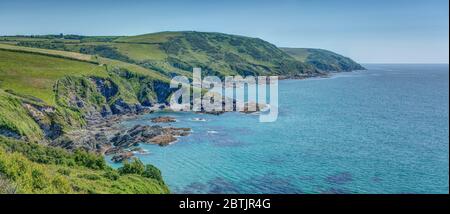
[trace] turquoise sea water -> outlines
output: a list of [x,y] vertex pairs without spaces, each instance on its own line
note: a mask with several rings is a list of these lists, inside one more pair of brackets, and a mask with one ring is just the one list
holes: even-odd
[[[152,124],[149,118],[161,115],[175,116],[179,121],[170,125],[178,127],[192,127],[193,133],[189,136],[180,138],[178,142],[168,146],[140,145],[151,154],[138,156],[143,162],[153,164],[160,168],[171,191],[175,193],[449,193],[449,65],[366,65],[368,71],[337,74],[330,78],[299,80],[287,80],[279,82],[279,117],[275,123],[258,123],[258,116],[238,113],[227,113],[219,116],[190,113],[159,113],[147,115],[135,120],[124,122],[127,127],[136,124]],[[205,118],[207,122],[193,121],[192,118]]]

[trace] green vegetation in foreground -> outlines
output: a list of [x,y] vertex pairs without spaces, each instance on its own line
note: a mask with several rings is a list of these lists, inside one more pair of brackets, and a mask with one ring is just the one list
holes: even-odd
[[0,193],[133,193],[144,194],[149,193],[154,194],[170,192],[162,180],[160,172],[154,166],[150,165],[144,166],[140,161],[136,160],[130,163],[126,163],[123,167],[116,170],[107,166],[103,157],[78,150],[72,153],[62,149],[43,146],[36,144],[5,138],[0,136]]
[[303,48],[280,48],[284,51],[296,59],[300,61],[313,66],[321,70],[326,71],[333,71],[337,72],[357,70],[364,70],[365,68],[360,65],[349,58],[335,53],[330,51],[321,49]]

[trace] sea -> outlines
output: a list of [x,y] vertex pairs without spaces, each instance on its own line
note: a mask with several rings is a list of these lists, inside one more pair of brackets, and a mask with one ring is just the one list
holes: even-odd
[[[200,114],[191,112],[161,112],[144,115],[132,120],[124,121],[121,125],[131,127],[137,124],[154,125],[150,119],[159,116],[173,116],[178,122],[157,125],[192,128],[191,135],[178,138],[177,142],[164,147],[146,144],[139,144],[149,154],[135,154],[144,164],[152,164],[159,168],[172,193],[258,193],[305,194],[326,193],[334,194],[347,193],[449,193],[449,64],[366,64],[367,70],[333,74],[329,77],[279,81],[278,118],[274,123],[259,123],[259,115],[230,112],[219,115]],[[111,162],[107,159],[114,168],[121,166]]]

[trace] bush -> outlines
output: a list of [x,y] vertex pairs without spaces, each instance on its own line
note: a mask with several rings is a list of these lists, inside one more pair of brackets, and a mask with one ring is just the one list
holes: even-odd
[[70,176],[70,171],[71,170],[67,169],[61,168],[63,169],[59,169],[56,171],[62,175]]
[[125,161],[123,166],[120,168],[118,170],[121,175],[130,174],[136,174],[149,178],[154,179],[161,183],[164,183],[163,180],[160,170],[151,164],[145,165],[138,159],[137,158],[133,158],[132,162]]
[[118,169],[118,170],[121,175],[128,174],[136,174],[141,175],[143,174],[145,170],[145,166],[144,165],[139,159],[135,158],[133,158],[133,160],[131,162],[125,161],[123,166]]
[[116,170],[107,170],[104,174],[103,176],[108,179],[112,180],[116,180],[119,179],[120,175]]
[[87,167],[93,169],[103,169],[107,168],[107,166],[106,162],[102,156],[95,155],[95,154],[84,151],[80,149],[78,149],[74,152],[75,158],[75,162],[79,165]]
[[122,170],[125,175],[121,176],[118,171],[108,166],[103,169],[94,169],[97,168],[102,168],[104,161],[102,155],[95,158],[94,154],[81,151],[73,153],[54,148],[26,142],[0,137],[0,193],[91,193],[170,193],[167,187],[164,183],[142,176],[146,168],[140,161],[136,160],[127,164]]
[[152,165],[149,164],[145,166],[145,170],[142,175],[144,177],[151,178],[161,182],[163,182],[163,179],[161,173],[159,169]]
[[93,181],[101,179],[101,177],[95,174],[82,174],[77,176],[80,178],[83,178],[89,180],[93,180]]
[[48,187],[48,180],[45,175],[41,170],[37,169],[32,169],[31,173],[32,179],[32,183],[33,189],[40,190],[44,189],[47,185]]

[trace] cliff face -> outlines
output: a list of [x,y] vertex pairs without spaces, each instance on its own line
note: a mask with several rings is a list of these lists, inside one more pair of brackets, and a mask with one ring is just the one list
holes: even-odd
[[299,61],[303,62],[309,65],[311,65],[318,69],[322,71],[329,72],[341,72],[357,70],[365,70],[365,68],[351,59],[330,51],[321,49],[301,48],[280,48],[284,51]]
[[[47,105],[43,102],[33,101],[27,99],[7,92],[1,92],[2,100],[0,104],[2,111],[5,115],[14,112],[21,112],[20,117],[26,118],[27,124],[19,124],[18,118],[10,117],[6,117],[1,118],[5,124],[1,128],[1,135],[29,141],[48,142],[53,142],[52,145],[58,145],[58,142],[62,142],[58,138],[68,131],[82,128],[89,124],[94,124],[104,119],[116,115],[133,114],[144,112],[148,106],[152,106],[157,103],[164,103],[172,91],[169,87],[168,83],[161,81],[152,79],[145,76],[129,73],[125,70],[117,69],[110,71],[110,77],[102,77],[90,76],[82,77],[68,76],[58,79],[54,86],[54,90],[56,105],[54,106]],[[77,147],[70,147],[71,150]]]

